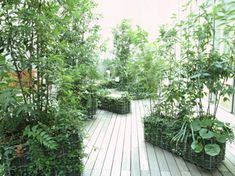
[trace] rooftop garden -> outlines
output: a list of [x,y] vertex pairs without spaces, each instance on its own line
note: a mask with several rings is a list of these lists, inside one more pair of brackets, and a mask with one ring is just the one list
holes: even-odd
[[[210,170],[218,166],[224,158],[226,146],[226,142],[234,142],[234,134],[229,124],[217,120],[217,113],[221,100],[228,102],[235,93],[235,87],[227,84],[228,80],[235,78],[235,1],[221,1],[215,4],[205,2],[195,11],[191,11],[185,19],[179,20],[172,26],[162,26],[159,30],[159,35],[154,41],[150,41],[147,32],[139,26],[133,26],[128,20],[124,20],[113,29],[113,59],[101,59],[101,53],[106,52],[105,48],[112,48],[100,42],[100,27],[97,21],[101,17],[94,13],[95,3],[91,0],[72,0],[60,1],[34,0],[28,1],[10,0],[2,0],[0,4],[0,175],[13,176],[30,175],[34,176],[53,175],[82,175],[83,170],[84,144],[84,127],[86,122],[94,118],[98,107],[113,112],[123,114],[130,113],[131,100],[145,99],[149,101],[149,112],[144,119],[144,133],[146,141],[170,151],[193,163]],[[191,4],[187,3],[183,8],[190,9]]]

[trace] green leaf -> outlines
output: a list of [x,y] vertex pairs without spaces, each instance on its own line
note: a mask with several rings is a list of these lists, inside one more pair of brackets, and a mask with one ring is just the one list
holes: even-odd
[[218,120],[215,120],[214,122],[217,127],[224,127],[226,125],[224,123]]
[[192,124],[193,131],[199,131],[201,128],[200,121],[201,120],[197,119],[193,121]]
[[215,156],[219,154],[221,149],[220,150],[220,146],[217,144],[206,144],[204,148],[206,153],[207,154],[211,156]]
[[223,100],[225,102],[231,100],[227,97],[224,97]]
[[221,143],[225,143],[227,141],[228,135],[227,133],[223,133],[223,134],[216,133],[215,136],[217,141]]
[[194,150],[194,152],[199,153],[203,150],[203,145],[197,141],[193,141],[191,145],[192,150]]
[[213,120],[212,119],[204,118],[206,119],[202,119],[200,123],[201,127],[211,127],[213,123]]
[[204,128],[202,128],[199,132],[200,136],[204,139],[209,139],[213,137],[214,137],[214,133],[211,131]]

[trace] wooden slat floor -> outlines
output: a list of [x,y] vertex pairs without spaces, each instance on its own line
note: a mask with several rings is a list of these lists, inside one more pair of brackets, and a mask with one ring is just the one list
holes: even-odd
[[176,156],[173,154],[158,147],[156,147],[144,141],[143,125],[142,121],[144,116],[147,112],[147,101],[140,100],[138,101],[132,101],[132,113],[126,115],[122,115],[100,110],[98,111],[95,119],[88,122],[86,126],[87,137],[85,140],[85,152],[87,155],[84,159],[85,166],[83,176],[121,176],[130,176],[128,175],[137,176],[194,176],[235,176],[235,145],[231,144],[227,145],[226,158],[225,160],[215,171],[211,172],[204,170],[192,164],[185,161],[181,158]]

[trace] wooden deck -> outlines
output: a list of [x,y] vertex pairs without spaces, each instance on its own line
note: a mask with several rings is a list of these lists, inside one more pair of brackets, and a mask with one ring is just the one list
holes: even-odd
[[147,101],[132,101],[132,114],[120,115],[105,111],[98,111],[95,119],[89,121],[86,127],[87,135],[85,142],[85,151],[87,155],[84,159],[85,168],[83,176],[87,176],[91,175],[96,176],[130,176],[128,175],[137,176],[181,176],[235,176],[235,145],[233,144],[227,145],[226,158],[224,162],[215,171],[211,172],[204,170],[192,164],[185,161],[169,152],[154,146],[144,141],[143,126],[142,119],[147,110]]

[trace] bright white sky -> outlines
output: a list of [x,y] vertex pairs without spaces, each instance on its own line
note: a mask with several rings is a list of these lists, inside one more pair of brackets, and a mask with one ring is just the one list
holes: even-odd
[[122,19],[130,19],[133,25],[139,25],[150,34],[150,40],[156,37],[159,26],[166,24],[171,24],[175,21],[171,19],[173,13],[179,14],[180,8],[184,3],[185,5],[186,0],[95,0],[98,5],[96,12],[97,12],[103,15],[103,18],[99,21],[102,28],[102,33],[103,37],[111,37],[111,32],[114,27],[121,22]]

